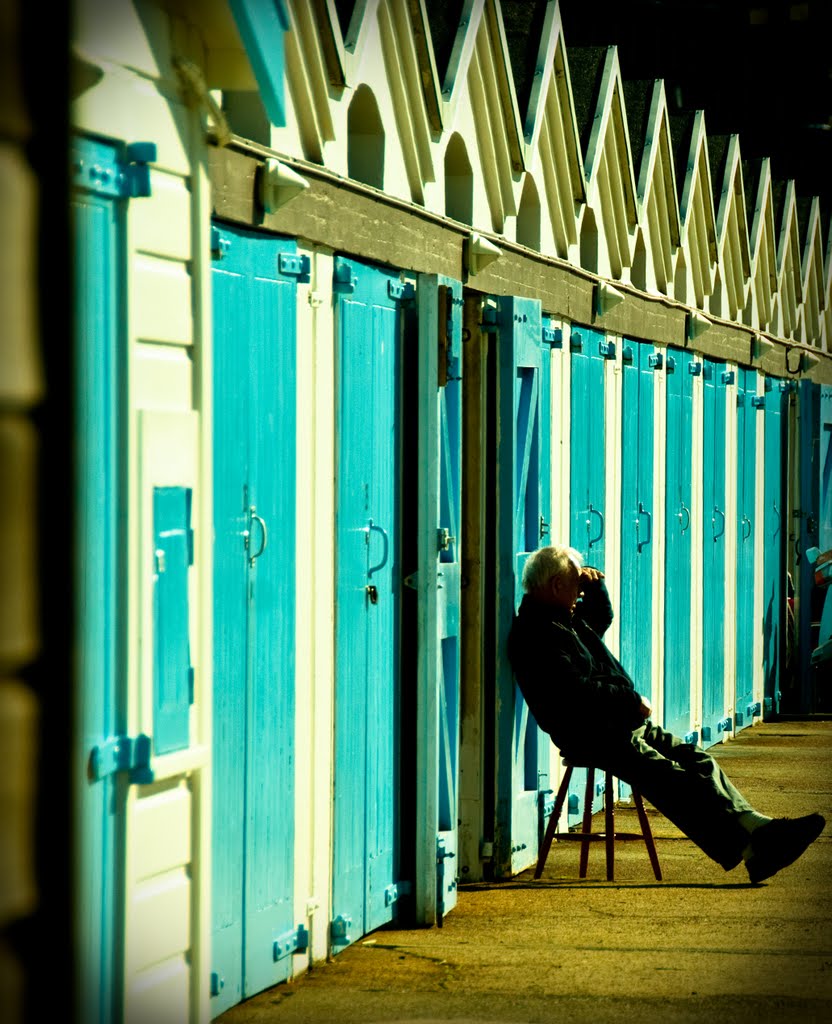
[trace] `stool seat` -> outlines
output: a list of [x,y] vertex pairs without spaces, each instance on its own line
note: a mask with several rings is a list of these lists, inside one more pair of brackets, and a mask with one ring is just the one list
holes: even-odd
[[[580,865],[580,878],[586,878],[590,842],[605,842],[607,880],[614,881],[614,844],[616,840],[644,840],[656,880],[662,881],[662,875],[654,840],[641,795],[633,788],[632,794],[641,829],[641,833],[615,832],[613,789],[613,774],[605,771],[605,827],[603,832],[592,832],[592,803],[594,792],[595,768],[564,761],[566,771],[559,787],[554,807],[548,822],[540,848],[534,878],[540,878],[553,841],[557,839],[581,842]],[[581,832],[556,832],[567,794],[574,767],[587,767],[587,776],[584,811]]]

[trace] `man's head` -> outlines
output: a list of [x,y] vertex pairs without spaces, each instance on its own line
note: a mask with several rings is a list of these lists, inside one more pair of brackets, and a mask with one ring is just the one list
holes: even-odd
[[526,562],[523,570],[522,583],[524,591],[537,600],[552,604],[571,612],[574,608],[582,588],[581,576],[582,560],[580,553],[574,549],[564,545],[555,545],[540,548],[532,554]]

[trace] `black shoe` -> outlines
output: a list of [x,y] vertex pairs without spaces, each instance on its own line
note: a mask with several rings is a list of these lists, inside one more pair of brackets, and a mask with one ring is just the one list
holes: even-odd
[[825,825],[825,820],[822,815],[815,813],[795,819],[784,818],[776,819],[755,829],[750,838],[751,854],[745,863],[751,882],[756,883],[761,882],[795,861],[821,833]]

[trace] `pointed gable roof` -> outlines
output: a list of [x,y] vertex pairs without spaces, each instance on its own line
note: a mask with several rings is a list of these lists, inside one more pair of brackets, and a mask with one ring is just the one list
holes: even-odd
[[812,344],[819,344],[822,336],[822,320],[825,303],[823,272],[823,246],[819,198],[816,196],[806,200],[804,213],[805,217],[804,246],[802,266],[803,276],[804,325],[805,335],[804,340]]
[[712,292],[717,255],[716,222],[712,194],[704,111],[699,110],[679,117],[671,117],[670,121],[676,156],[676,180],[680,198],[681,243],[685,252],[685,260],[691,274],[696,307],[704,308],[705,300]]
[[743,161],[743,173],[746,189],[750,243],[752,288],[754,299],[754,325],[763,331],[770,328],[777,288],[777,265],[775,237],[774,199],[772,188],[770,160],[765,158]]
[[544,15],[537,46],[524,122],[524,134],[527,166],[538,168],[542,180],[556,252],[560,258],[568,259],[570,247],[577,243],[577,207],[585,201],[586,192],[581,149],[559,3],[555,0],[547,0],[537,8]]
[[623,90],[617,47],[579,48],[570,52],[577,116],[584,146],[584,163],[589,205],[595,207],[600,214],[612,276],[618,280],[631,264],[633,240],[630,233],[636,228],[638,216],[636,191]]
[[624,81],[624,88],[640,211],[640,224],[649,242],[657,287],[664,295],[668,292],[673,279],[675,254],[680,244],[681,232],[668,107],[663,80]]
[[799,316],[803,297],[799,239],[798,215],[795,185],[793,179],[786,182],[778,182],[775,187],[779,217],[777,223],[779,230],[777,251],[778,265],[778,305],[780,317],[780,330],[784,337],[794,338],[799,329]]
[[446,125],[452,125],[461,99],[465,96],[470,106],[481,171],[493,229],[498,232],[503,232],[506,217],[516,215],[515,176],[524,169],[525,158],[519,116],[502,20],[497,0],[466,0],[462,19],[456,37],[443,90]]
[[709,136],[708,141],[716,217],[717,242],[721,277],[724,289],[722,315],[735,320],[743,312],[746,302],[751,270],[750,251],[739,139],[737,135],[724,136]]

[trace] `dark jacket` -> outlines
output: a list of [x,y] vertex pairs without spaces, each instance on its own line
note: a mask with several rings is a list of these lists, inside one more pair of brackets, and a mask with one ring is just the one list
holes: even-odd
[[585,746],[581,739],[585,729],[594,731],[596,740],[623,739],[642,724],[641,699],[630,677],[601,640],[614,616],[604,580],[586,583],[583,595],[573,613],[525,595],[508,637],[508,654],[518,685],[538,725],[550,735],[561,750]]

